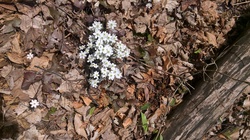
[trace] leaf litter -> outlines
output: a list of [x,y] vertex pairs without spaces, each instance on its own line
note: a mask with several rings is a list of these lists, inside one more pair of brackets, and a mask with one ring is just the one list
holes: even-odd
[[[156,131],[160,135],[164,129],[165,120],[172,109],[180,103],[190,87],[188,83],[193,79],[193,74],[201,69],[200,65],[204,65],[204,60],[213,56],[215,51],[226,44],[227,34],[234,26],[236,17],[232,15],[232,10],[226,8],[220,0],[212,1],[202,1],[199,5],[196,0],[187,1],[165,0],[144,1],[134,0],[121,1],[117,0],[106,0],[102,1],[92,0],[83,0],[57,1],[40,0],[32,2],[8,2],[0,5],[0,42],[1,46],[0,51],[0,89],[4,102],[2,106],[5,118],[4,123],[8,121],[14,121],[18,123],[19,133],[14,139],[110,139],[153,139]],[[89,70],[85,69],[85,63],[78,58],[79,46],[87,42],[89,32],[87,27],[95,21],[105,22],[109,20],[115,20],[119,26],[114,32],[131,50],[131,56],[121,61],[117,61],[123,73],[123,78],[112,81],[103,81],[97,89],[88,86],[87,77]],[[29,101],[34,98],[38,99],[40,105],[34,109],[29,108]],[[30,53],[35,56],[30,60],[25,56]],[[244,106],[249,107],[249,100],[244,100]],[[198,58],[192,58],[193,54]]]

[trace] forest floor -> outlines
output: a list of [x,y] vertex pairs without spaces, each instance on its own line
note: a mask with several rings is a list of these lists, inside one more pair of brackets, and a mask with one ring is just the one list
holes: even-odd
[[[38,0],[34,1],[26,0],[16,0],[11,2],[3,0],[0,3],[0,85],[1,109],[0,138],[27,139],[108,139],[161,139],[167,117],[171,110],[178,106],[193,89],[192,85],[197,79],[202,78],[203,68],[213,61],[221,51],[235,41],[231,39],[236,36],[246,27],[237,23],[248,3],[223,0],[210,1],[206,0],[152,0],[128,0],[124,1],[114,0]],[[80,45],[86,45],[91,34],[88,27],[92,25],[94,21],[98,21],[105,25],[110,20],[116,21],[117,26],[112,33],[130,49],[130,54],[127,58],[113,60],[122,72],[122,79],[104,80],[94,88],[89,85],[88,80],[90,71],[87,62],[79,57]],[[219,138],[229,138],[231,133],[224,134],[222,128],[210,133]],[[31,106],[31,102],[37,101],[40,106]],[[239,101],[243,102],[248,98],[245,94]]]

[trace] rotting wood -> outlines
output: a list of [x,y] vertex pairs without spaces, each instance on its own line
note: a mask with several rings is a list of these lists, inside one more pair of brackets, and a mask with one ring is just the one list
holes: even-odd
[[250,80],[250,28],[231,48],[226,51],[223,56],[216,63],[219,69],[215,69],[216,72],[210,73],[211,79],[208,81],[201,82],[196,88],[196,90],[190,96],[186,98],[184,102],[173,111],[169,117],[166,123],[166,130],[163,134],[164,140],[200,140],[215,123],[222,114],[228,109],[247,86],[249,86]]

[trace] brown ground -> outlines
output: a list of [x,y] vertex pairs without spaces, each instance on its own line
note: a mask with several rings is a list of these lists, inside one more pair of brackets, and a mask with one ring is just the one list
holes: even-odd
[[[240,2],[219,0],[211,1],[185,0],[181,1],[171,0],[155,0],[151,2],[144,0],[104,0],[100,1],[94,0],[39,0],[35,1],[23,0],[16,0],[11,2],[2,0],[0,4],[0,80],[1,113],[0,134],[2,138],[25,139],[161,139],[161,135],[164,130],[165,119],[172,109],[182,101],[185,94],[193,89],[189,82],[196,78],[202,78],[198,74],[204,72],[202,68],[211,62],[215,56],[233,41],[227,39],[240,34],[238,30],[232,28],[244,29],[241,24],[237,26],[236,21],[247,6],[247,2]],[[78,58],[79,45],[86,44],[89,33],[88,28],[95,20],[104,23],[112,19],[117,21],[118,25],[116,32],[120,40],[130,48],[131,52],[130,56],[122,61],[117,62],[123,73],[123,79],[103,82],[97,88],[93,88],[88,85],[86,78],[88,74],[83,61]],[[39,108],[31,109],[29,105],[30,100],[36,98],[40,104]],[[26,57],[31,51],[35,57],[30,60]],[[223,134],[218,131],[215,135]],[[147,5],[152,4],[150,9]]]

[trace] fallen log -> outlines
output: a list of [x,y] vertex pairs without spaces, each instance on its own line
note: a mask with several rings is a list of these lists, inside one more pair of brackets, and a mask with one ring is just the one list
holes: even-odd
[[208,131],[215,123],[224,112],[233,105],[233,103],[240,95],[245,88],[250,85],[250,28],[237,42],[228,49],[221,54],[218,60],[216,60],[214,64],[217,66],[212,70],[215,71],[209,74],[210,80],[199,83],[193,93],[188,97],[184,99],[186,100],[182,103],[171,113],[166,122],[166,129],[163,134],[164,140],[201,140]]

